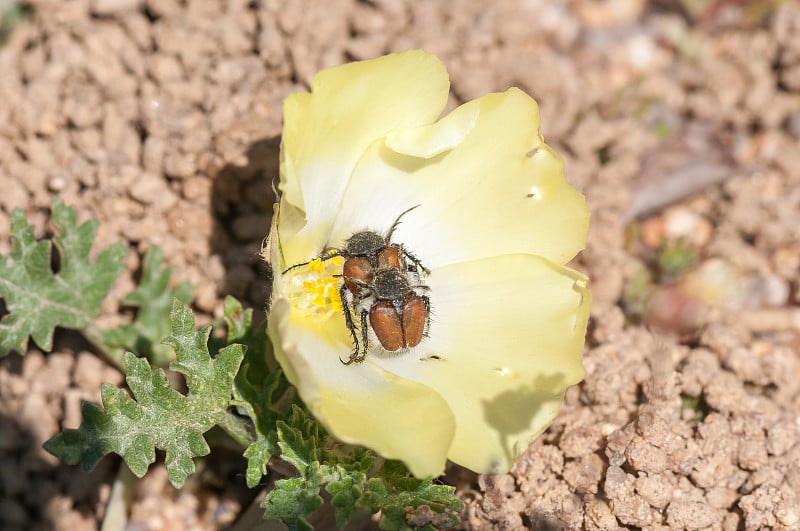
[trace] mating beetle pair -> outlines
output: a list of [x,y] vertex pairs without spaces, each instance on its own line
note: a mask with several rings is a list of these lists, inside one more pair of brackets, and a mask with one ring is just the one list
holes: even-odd
[[[420,273],[430,273],[416,257],[399,244],[391,242],[392,236],[402,217],[419,205],[401,212],[385,236],[373,231],[361,231],[352,235],[341,249],[328,250],[319,256],[319,260],[327,260],[337,256],[345,258],[342,273],[343,282],[339,289],[346,323],[354,344],[354,351],[347,360],[340,360],[346,365],[364,361],[369,345],[369,327],[371,327],[383,348],[390,352],[417,346],[425,334],[430,322],[430,301],[427,295],[420,292],[430,289],[419,281]],[[291,266],[284,273],[309,263],[305,262]],[[353,314],[358,311],[360,320],[358,328]],[[357,329],[361,332],[360,342]]]

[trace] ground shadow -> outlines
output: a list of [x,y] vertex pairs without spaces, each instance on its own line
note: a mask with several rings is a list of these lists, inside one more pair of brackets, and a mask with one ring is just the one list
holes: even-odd
[[[483,412],[485,421],[499,434],[504,445],[509,450],[512,446],[511,441],[528,430],[534,418],[540,416],[544,419],[556,416],[561,405],[565,387],[565,376],[560,373],[547,376],[541,376],[527,384],[521,384],[517,389],[504,391],[491,399],[482,401]],[[513,460],[514,455],[508,454],[508,458]],[[525,442],[520,440],[517,444]]]
[[245,307],[253,308],[255,322],[263,319],[270,286],[268,266],[259,256],[263,241],[268,232],[276,199],[273,184],[278,185],[280,136],[257,140],[246,151],[244,164],[228,164],[213,176],[210,202],[213,220],[213,228],[210,245],[211,252],[220,257],[225,270],[224,282],[219,288],[219,295],[231,295],[240,300]]
[[[77,467],[63,464],[45,452],[41,445],[43,439],[53,434],[43,433],[44,425],[35,426],[19,418],[24,409],[34,407],[39,402],[27,399],[38,392],[34,389],[27,389],[23,397],[14,393],[4,393],[0,385],[0,398],[4,413],[0,415],[0,529],[48,530],[72,524],[77,528],[83,524],[97,523],[98,506],[101,502],[101,485],[112,483],[115,469],[119,466],[119,458],[106,458],[88,473]],[[0,360],[0,366],[7,373],[18,375],[22,373],[24,358],[18,354],[14,353]],[[36,410],[28,410],[29,417],[38,415]]]

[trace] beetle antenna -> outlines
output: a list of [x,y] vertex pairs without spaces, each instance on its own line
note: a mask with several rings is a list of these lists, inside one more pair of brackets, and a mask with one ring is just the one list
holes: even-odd
[[390,228],[386,236],[385,241],[390,242],[393,234],[395,230],[399,224],[402,217],[409,212],[421,206],[421,203],[411,207],[401,213],[396,219]]
[[318,259],[324,261],[341,255],[341,251],[336,251],[334,252],[323,252],[317,257],[309,261],[304,262],[295,264],[284,270],[283,269],[282,275],[296,268],[307,265],[314,261]]

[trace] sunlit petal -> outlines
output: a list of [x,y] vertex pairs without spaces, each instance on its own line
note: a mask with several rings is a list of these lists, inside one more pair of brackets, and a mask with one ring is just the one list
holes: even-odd
[[[267,248],[274,276],[269,332],[278,360],[310,410],[337,439],[370,447],[385,457],[403,460],[416,476],[441,474],[446,457],[477,472],[507,472],[517,455],[554,420],[566,389],[584,377],[581,359],[590,301],[585,276],[563,266],[585,246],[589,216],[584,197],[564,181],[562,160],[542,141],[537,103],[516,88],[464,104],[436,122],[448,94],[447,74],[437,58],[418,51],[333,68],[314,77],[312,92],[287,98],[281,160],[281,198]],[[387,353],[374,331],[367,330],[371,342],[363,362],[345,363],[356,347],[352,336],[378,297],[370,286],[369,261],[359,285],[367,297],[359,300],[342,284],[342,267],[351,256],[344,245],[355,233],[367,230],[380,233],[416,256],[424,267],[416,273],[402,269],[416,296],[429,296],[431,317],[426,336],[416,348]],[[394,302],[380,311],[399,312],[409,291],[379,300]],[[358,306],[349,330],[344,316],[348,306]],[[391,313],[386,325],[395,338],[405,333],[392,326]]]
[[464,105],[469,110],[479,104],[480,113],[474,125],[462,119],[453,123],[442,120],[417,137],[401,132],[404,153],[411,153],[414,139],[422,143],[419,152],[426,153],[430,138],[449,137],[450,143],[440,139],[437,144],[448,145],[463,137],[460,143],[430,159],[398,153],[380,142],[373,144],[358,165],[343,199],[331,240],[334,246],[352,233],[354,227],[386,230],[399,213],[414,205],[421,206],[404,217],[395,234],[395,240],[406,244],[429,267],[501,254],[528,253],[542,256],[563,265],[585,246],[589,215],[584,197],[567,183],[563,176],[563,162],[543,141],[539,133],[538,107],[532,99],[516,88],[501,94],[491,94]]
[[341,316],[320,321],[306,319],[293,310],[285,300],[279,300],[273,306],[269,324],[277,358],[284,369],[290,382],[295,385],[309,409],[338,440],[371,448],[386,458],[399,459],[418,477],[435,476],[443,473],[448,450],[455,428],[453,414],[444,399],[433,390],[419,383],[393,375],[372,363],[345,366],[340,360],[351,352],[352,348]]
[[291,95],[284,102],[284,128],[282,142],[281,186],[285,200],[305,212],[307,224],[299,238],[287,238],[284,247],[288,261],[299,262],[319,252],[335,216],[339,210],[341,198],[355,166],[369,145],[394,130],[424,125],[433,122],[443,110],[448,97],[449,81],[445,68],[435,56],[416,50],[367,61],[351,63],[322,71],[313,78],[311,92]]
[[551,423],[557,413],[566,388],[581,381],[584,373],[581,361],[590,299],[585,276],[532,255],[507,255],[452,265],[434,270],[428,280],[433,311],[429,338],[413,351],[399,355],[373,355],[374,359],[389,371],[432,387],[446,399],[457,420],[456,434],[448,458],[477,472],[507,471],[517,455]]

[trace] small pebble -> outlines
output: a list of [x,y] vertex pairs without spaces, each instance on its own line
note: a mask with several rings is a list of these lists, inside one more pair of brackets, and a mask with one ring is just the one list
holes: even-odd
[[65,188],[66,182],[64,178],[60,176],[55,176],[48,180],[47,185],[48,189],[52,192],[56,193],[61,191]]

